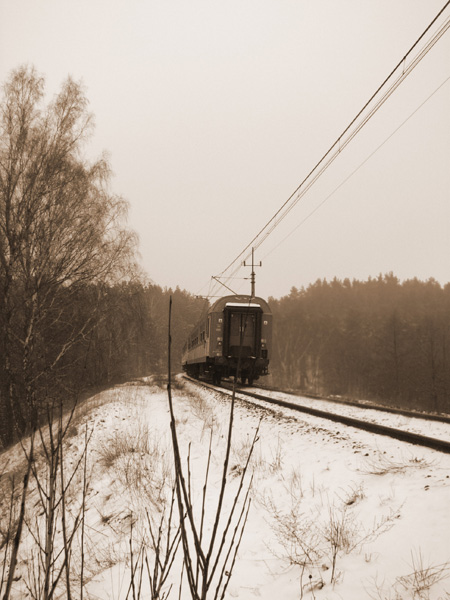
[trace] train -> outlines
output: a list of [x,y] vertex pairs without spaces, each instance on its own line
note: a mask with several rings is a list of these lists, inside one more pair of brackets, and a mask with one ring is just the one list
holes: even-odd
[[246,295],[230,295],[221,298],[214,303],[191,332],[185,343],[182,354],[182,370],[192,377],[209,379],[218,386],[222,379],[233,376],[250,385],[261,376],[269,374],[268,370],[272,343],[272,315],[269,305],[263,298]]

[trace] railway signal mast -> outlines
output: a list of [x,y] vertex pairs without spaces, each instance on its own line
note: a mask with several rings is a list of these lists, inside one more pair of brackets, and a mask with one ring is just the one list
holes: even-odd
[[255,264],[254,259],[254,247],[252,247],[251,261],[251,265],[250,264],[246,264],[246,261],[243,261],[242,265],[248,267],[246,266],[251,266],[252,269],[251,276],[251,298],[253,298],[256,296],[255,291],[255,273],[254,268],[256,267],[260,267],[262,266],[262,262],[260,260],[259,264]]

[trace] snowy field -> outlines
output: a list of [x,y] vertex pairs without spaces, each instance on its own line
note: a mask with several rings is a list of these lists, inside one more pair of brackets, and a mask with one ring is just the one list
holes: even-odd
[[[231,572],[225,598],[273,600],[351,600],[450,599],[450,456],[319,419],[282,410],[265,410],[237,400],[228,483],[223,513],[228,515],[253,436],[261,425],[251,461],[251,507],[236,562]],[[172,457],[167,392],[149,380],[148,385],[122,385],[91,398],[78,414],[65,447],[65,472],[76,464],[84,449],[86,430],[92,433],[88,451],[84,538],[78,529],[71,562],[71,575],[75,590],[83,564],[84,598],[101,599],[150,598],[148,569],[138,569],[141,543],[147,543],[146,561],[152,562],[151,542],[148,536],[148,522],[156,530],[172,484]],[[210,516],[215,509],[223,462],[230,402],[221,395],[180,381],[173,393],[178,430],[184,461],[189,453],[190,475],[193,503],[197,510],[201,503],[210,439],[212,456],[205,506],[205,539],[211,530]],[[13,598],[33,597],[38,569],[33,531],[43,517],[37,488],[30,491],[27,516]],[[2,489],[1,508],[3,531],[6,519],[8,476],[21,471],[22,451],[19,445],[1,456]],[[180,547],[163,590],[172,598],[191,598],[186,581],[180,589],[182,551]],[[74,515],[81,501],[83,477],[76,475],[67,500],[69,513]],[[132,568],[139,572],[139,585],[132,588],[129,581]],[[61,532],[56,529],[55,545]]]
[[[370,404],[363,408],[353,405],[336,401],[325,400],[305,397],[300,395],[249,388],[249,391],[253,391],[269,397],[278,399],[295,404],[344,416],[367,421],[388,427],[401,429],[405,431],[440,439],[446,441],[450,441],[450,423],[423,419],[418,416],[413,417],[371,408]],[[264,405],[264,401],[259,404]]]

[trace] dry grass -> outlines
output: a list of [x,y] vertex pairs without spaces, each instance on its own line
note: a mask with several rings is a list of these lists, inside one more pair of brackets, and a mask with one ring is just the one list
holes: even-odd
[[202,430],[202,435],[207,431],[215,432],[220,426],[220,425],[216,417],[216,412],[210,402],[205,399],[199,391],[194,389],[189,391],[188,397],[190,402],[191,411],[194,416],[203,423]]
[[360,551],[364,545],[374,540],[392,527],[400,511],[391,511],[375,520],[370,528],[366,528],[355,512],[355,506],[365,499],[363,487],[352,484],[335,496],[334,502],[321,498],[322,502],[316,503],[313,508],[304,509],[304,488],[301,473],[294,469],[284,488],[286,493],[282,501],[284,508],[280,508],[280,499],[274,499],[270,493],[257,501],[265,508],[279,546],[274,555],[299,568],[301,599],[306,591],[319,588],[324,585],[324,572],[328,571],[327,578],[331,584],[335,584],[343,574],[337,569],[339,558],[355,551]]
[[411,552],[411,572],[406,575],[397,578],[398,583],[403,587],[406,592],[412,592],[414,597],[428,599],[430,590],[434,585],[450,576],[450,562],[437,565],[433,565],[426,562],[420,549],[416,552]]
[[106,468],[111,468],[117,460],[125,455],[138,453],[141,454],[149,454],[151,450],[149,426],[145,423],[142,424],[138,423],[133,425],[126,430],[118,430],[106,439],[101,441],[98,446],[97,450],[99,457],[99,463]]
[[352,506],[362,501],[365,497],[364,487],[363,484],[357,485],[352,483],[348,488],[343,490],[338,496],[340,500],[344,506]]
[[119,430],[98,444],[99,463],[108,469],[112,470],[117,481],[125,494],[129,495],[134,502],[136,511],[140,502],[149,502],[156,507],[160,507],[165,504],[167,487],[172,485],[172,471],[170,449],[165,439],[155,437],[151,432],[147,423],[134,422],[125,430]]
[[277,444],[274,449],[270,448],[271,454],[271,459],[269,465],[269,469],[272,474],[282,471],[283,467],[283,445],[279,435],[277,439]]
[[251,456],[249,466],[253,474],[259,470],[265,471],[267,469],[267,465],[262,453],[261,447],[259,443],[254,443],[253,439],[249,434],[243,439],[237,440],[232,443],[231,454],[233,458],[233,463],[230,470],[234,476],[241,475],[251,451]]
[[403,473],[410,469],[420,469],[432,467],[432,462],[426,460],[413,455],[396,460],[384,453],[378,453],[377,455],[365,458],[363,465],[360,467],[360,471],[365,474],[382,475],[390,474]]
[[[410,571],[405,575],[400,576],[396,578],[394,583],[390,585],[384,583],[380,584],[375,580],[373,585],[374,591],[368,592],[371,600],[431,600],[433,587],[442,581],[450,577],[450,562],[441,563],[436,565],[425,560],[420,549],[411,552]],[[450,594],[446,591],[444,596],[440,595],[438,600],[450,600]]]

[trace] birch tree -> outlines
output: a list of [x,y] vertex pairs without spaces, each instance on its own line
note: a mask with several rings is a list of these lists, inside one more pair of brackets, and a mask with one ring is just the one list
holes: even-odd
[[131,268],[135,243],[134,235],[123,225],[127,206],[124,200],[109,191],[110,169],[106,158],[89,163],[83,155],[85,143],[94,128],[86,97],[80,84],[68,77],[53,101],[44,106],[44,79],[31,67],[23,66],[12,72],[4,87],[0,110],[0,330],[2,342],[0,421],[3,425],[0,435],[4,444],[11,443],[15,432],[20,435],[35,425],[41,408],[53,393],[56,381],[64,382],[64,373],[58,372],[72,346],[89,333],[97,318],[95,301],[90,308],[89,316],[78,320],[74,307],[81,289],[94,286],[98,297],[103,285],[125,277]]

